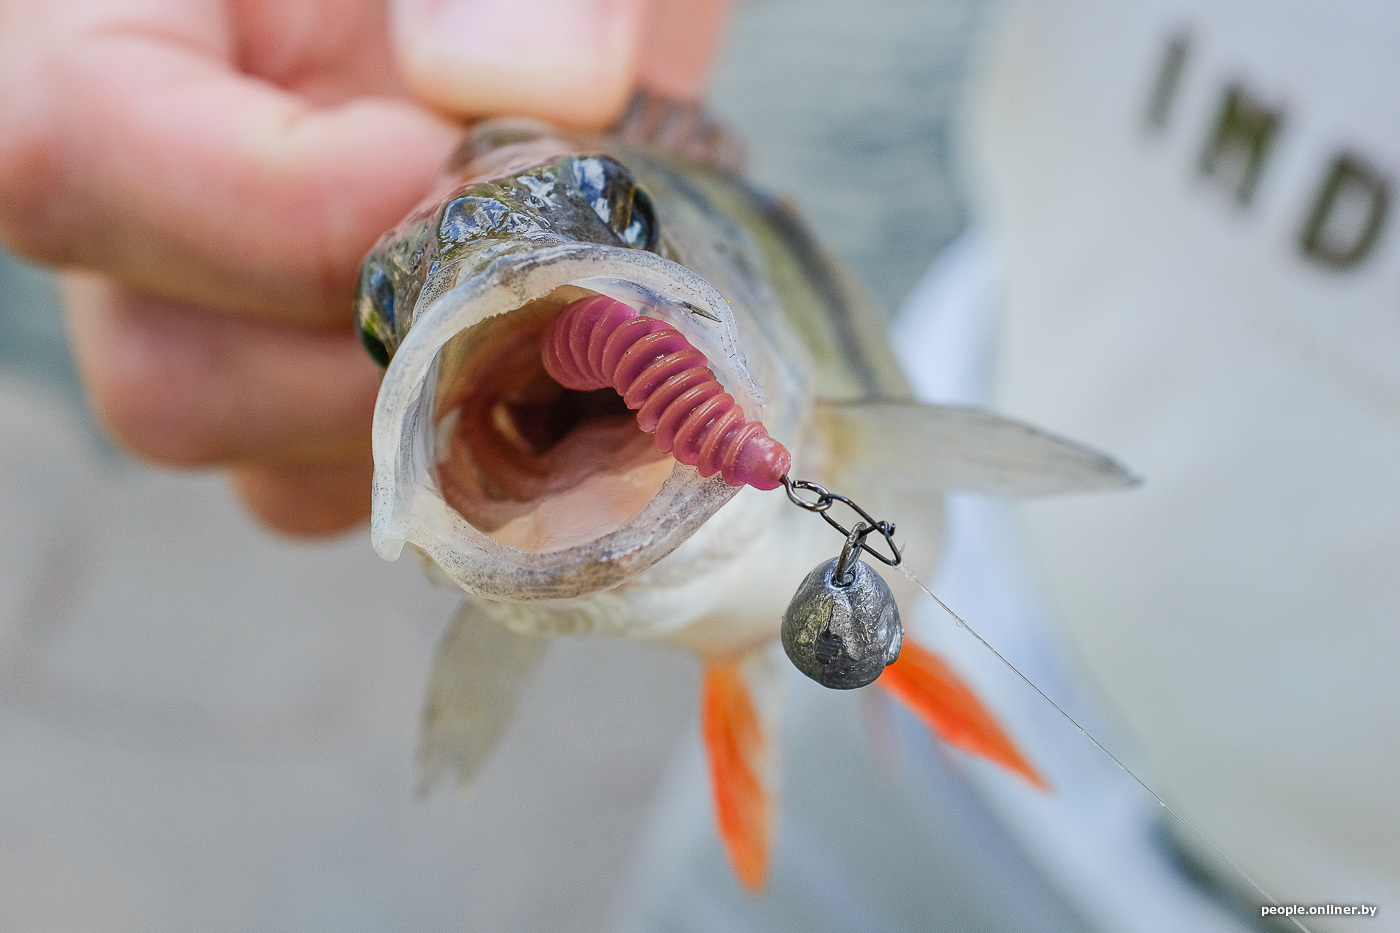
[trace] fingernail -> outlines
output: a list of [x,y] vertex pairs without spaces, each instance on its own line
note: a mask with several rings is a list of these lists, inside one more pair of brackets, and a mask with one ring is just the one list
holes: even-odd
[[634,80],[643,0],[391,0],[390,15],[398,58],[408,84],[427,103],[464,117],[507,115],[532,116],[576,127],[602,127],[622,109]]

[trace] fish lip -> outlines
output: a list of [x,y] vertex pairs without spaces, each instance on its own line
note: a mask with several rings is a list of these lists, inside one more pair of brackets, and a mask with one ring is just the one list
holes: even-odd
[[498,258],[479,274],[459,283],[414,311],[413,324],[386,370],[374,411],[371,540],[381,558],[396,560],[408,542],[425,552],[464,590],[489,598],[513,601],[581,597],[617,585],[655,563],[686,540],[738,492],[717,474],[705,480],[694,467],[677,464],[655,497],[639,515],[616,530],[584,544],[555,551],[529,552],[502,544],[470,524],[446,504],[433,481],[433,423],[431,381],[439,350],[452,336],[492,316],[511,312],[563,285],[576,284],[626,302],[677,327],[710,360],[712,369],[750,418],[758,418],[767,399],[747,369],[732,308],[712,285],[684,266],[647,251],[587,243],[570,243]]

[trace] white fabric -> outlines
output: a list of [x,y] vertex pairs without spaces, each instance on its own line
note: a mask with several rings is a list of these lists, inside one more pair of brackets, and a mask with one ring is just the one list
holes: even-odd
[[[1168,796],[1284,901],[1380,904],[1367,929],[1400,930],[1400,731],[1400,470],[1400,229],[1393,197],[1373,248],[1349,267],[1326,263],[1305,248],[1305,235],[1335,160],[1348,154],[1393,186],[1400,178],[1399,7],[1356,0],[1328,3],[1039,0],[1022,5],[1003,34],[974,110],[972,164],[979,169],[982,215],[1006,275],[996,402],[1004,410],[1114,453],[1147,480],[1139,492],[1034,505],[1028,509],[1035,548],[1060,616],[1094,682],[1140,742]],[[1231,86],[1277,120],[1252,197],[1239,198],[1240,151],[1212,163],[1208,151]],[[1351,185],[1325,218],[1333,249],[1358,242],[1375,189]],[[1153,120],[1148,114],[1172,42],[1183,36],[1180,79]]]
[[[1251,926],[1237,906],[1226,906],[1184,874],[1161,836],[1165,814],[1151,797],[1060,714],[930,600],[906,609],[911,636],[946,656],[969,677],[1054,789],[1043,794],[981,762],[969,762],[964,774],[1039,871],[1093,928],[1118,933],[1164,933],[1186,929],[1199,933],[1239,933]],[[971,626],[1118,758],[1153,783],[1131,744],[1094,709],[1061,643],[1052,610],[1027,550],[1023,525],[1016,505],[979,496],[955,495],[949,500],[947,554],[931,588]],[[966,233],[940,255],[895,323],[893,344],[920,398],[946,404],[987,405],[1000,315],[1000,271],[990,248],[978,233]]]

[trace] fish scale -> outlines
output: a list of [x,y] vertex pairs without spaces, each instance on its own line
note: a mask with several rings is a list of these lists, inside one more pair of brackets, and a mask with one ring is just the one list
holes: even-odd
[[[701,720],[721,838],[741,883],[756,892],[765,882],[776,832],[780,677],[767,648],[779,635],[791,587],[828,547],[782,514],[782,497],[739,494],[739,486],[777,487],[792,458],[767,432],[784,437],[810,477],[789,487],[787,498],[842,528],[852,557],[860,541],[825,512],[847,495],[799,500],[828,481],[901,525],[915,578],[929,576],[942,538],[942,496],[950,490],[1013,497],[1131,487],[1133,478],[1108,458],[987,412],[915,403],[895,362],[879,315],[788,209],[726,171],[615,137],[579,137],[538,124],[505,119],[476,125],[448,170],[438,203],[414,212],[367,256],[357,306],[361,337],[386,370],[375,412],[374,546],[390,560],[411,543],[472,595],[436,661],[422,747],[426,767],[470,783],[511,718],[518,686],[538,662],[540,637],[563,634],[615,634],[692,650],[704,661]],[[907,638],[875,684],[910,706],[944,739],[1044,786],[992,713],[946,664]],[[623,418],[577,418],[582,400],[551,391],[540,422],[570,429],[514,466],[502,459],[491,489],[481,487],[480,458],[511,452],[493,421],[478,440],[450,429],[450,418],[494,416],[499,393],[514,378],[534,383],[539,365],[567,390],[617,391],[649,438],[636,438]],[[814,626],[813,654],[829,666],[851,647],[834,643],[841,627]],[[661,320],[597,292],[600,286],[649,306],[688,307],[696,314]],[[625,448],[649,442],[695,469],[679,470]],[[538,498],[507,502],[496,493],[539,483]]]

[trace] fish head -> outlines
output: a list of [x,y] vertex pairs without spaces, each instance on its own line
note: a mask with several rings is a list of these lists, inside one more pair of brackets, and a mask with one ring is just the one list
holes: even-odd
[[380,555],[394,560],[408,543],[422,551],[462,589],[494,600],[521,601],[588,596],[631,580],[710,525],[708,545],[694,548],[696,569],[708,564],[742,531],[711,521],[740,490],[662,453],[613,389],[586,392],[567,389],[545,371],[540,347],[547,326],[572,301],[603,294],[674,327],[698,350],[749,421],[762,420],[776,436],[796,428],[803,404],[799,373],[766,335],[760,305],[773,300],[756,269],[756,251],[741,230],[659,159],[526,121],[495,121],[473,130],[424,204],[380,240],[364,262],[357,301],[358,326],[365,347],[386,369],[375,412],[372,540]]

